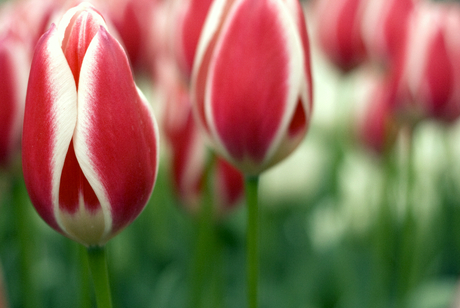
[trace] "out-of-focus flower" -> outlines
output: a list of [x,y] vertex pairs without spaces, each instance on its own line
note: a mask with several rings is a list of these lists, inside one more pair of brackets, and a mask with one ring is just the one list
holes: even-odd
[[212,2],[212,0],[180,0],[176,1],[175,10],[175,18],[173,19],[177,21],[177,29],[175,35],[175,50],[179,66],[186,77],[189,78],[191,74],[197,46],[203,25]]
[[46,0],[39,1],[33,0],[26,0],[22,1],[7,2],[0,10],[0,31],[7,33],[23,44],[32,57],[35,45],[40,37],[50,26],[56,13],[60,10],[64,1]]
[[4,167],[10,162],[15,153],[19,153],[21,136],[28,73],[30,68],[30,61],[27,46],[15,38],[10,32],[4,35],[0,34],[0,125],[0,165]]
[[279,0],[250,1],[242,0],[232,1],[218,0],[211,7],[201,35],[196,55],[192,76],[192,99],[197,119],[216,150],[234,165],[246,174],[256,175],[280,161],[292,152],[302,140],[308,128],[312,106],[312,95],[309,46],[305,21],[300,3],[296,0],[283,1]]
[[399,123],[394,108],[397,103],[398,96],[397,93],[397,86],[393,79],[389,78],[382,80],[380,79],[374,80],[370,90],[366,96],[366,107],[359,122],[358,134],[363,144],[378,154],[383,154],[393,147],[396,140],[399,128]]
[[361,28],[363,19],[363,15],[367,0],[317,0],[314,4],[314,9],[315,30],[319,44],[329,60],[344,72],[350,71],[365,61],[366,57],[366,53]]
[[122,41],[128,55],[131,63],[136,71],[141,71],[150,74],[153,68],[153,63],[155,56],[154,51],[152,30],[154,31],[153,25],[154,21],[154,13],[160,1],[156,0],[118,0],[114,1],[108,1],[106,9],[108,17],[115,27]]
[[363,37],[366,48],[369,55],[380,62],[392,60],[398,55],[404,44],[409,17],[419,0],[368,0],[364,12],[362,25]]
[[[208,162],[204,136],[198,127],[193,116],[188,85],[176,66],[170,64],[169,69],[163,65],[160,91],[164,93],[163,98],[164,111],[161,120],[161,125],[169,151],[171,173],[174,187],[182,205],[193,215],[198,215],[202,204],[205,191],[205,175]],[[209,191],[212,195],[214,206],[213,210],[217,216],[222,216],[238,203],[243,196],[244,186],[244,179],[242,173],[218,156],[209,173]]]
[[448,122],[455,121],[460,115],[460,35],[460,6],[455,3],[431,3],[427,2],[419,5],[409,21],[409,30],[403,53],[396,69],[401,80],[400,91],[409,94],[410,106],[401,107],[419,119],[432,118]]
[[53,25],[38,42],[32,63],[26,100],[22,146],[23,169],[26,186],[33,204],[40,215],[49,225],[62,234],[87,246],[103,245],[137,217],[145,206],[153,189],[158,167],[158,131],[152,111],[145,98],[135,85],[127,57],[121,46],[107,30],[103,17],[89,4],[83,3],[65,12],[58,26]]

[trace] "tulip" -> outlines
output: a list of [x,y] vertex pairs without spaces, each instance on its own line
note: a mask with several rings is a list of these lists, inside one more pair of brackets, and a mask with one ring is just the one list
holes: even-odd
[[342,71],[347,72],[355,68],[361,64],[366,60],[366,53],[361,28],[364,10],[367,0],[318,0],[315,4],[314,11],[316,34],[320,47],[330,61]]
[[394,107],[397,103],[398,98],[396,82],[390,76],[383,80],[374,80],[370,90],[366,96],[367,105],[365,111],[360,120],[358,130],[359,136],[364,145],[378,155],[384,154],[394,146],[396,140],[399,127]]
[[[159,91],[163,92],[164,102],[164,110],[161,122],[166,142],[169,146],[170,168],[175,191],[185,209],[193,215],[199,215],[205,191],[204,180],[208,162],[204,137],[196,123],[192,113],[189,88],[178,69],[173,62],[168,65],[164,65],[161,74]],[[213,211],[217,217],[221,217],[237,204],[243,196],[243,176],[240,172],[220,157],[217,157],[215,162],[212,166],[209,176],[211,180],[207,181],[210,185],[208,193],[212,193]]]
[[400,91],[408,94],[410,103],[400,107],[413,118],[417,120],[428,118],[436,119],[448,123],[455,121],[460,115],[460,40],[458,34],[460,30],[460,6],[456,4],[438,3],[424,3],[417,7],[410,19],[406,43],[401,57],[396,67],[400,80]]
[[219,0],[213,3],[208,14],[198,46],[192,74],[192,100],[197,119],[216,150],[245,174],[250,175],[257,175],[289,155],[302,140],[308,128],[312,105],[312,94],[308,38],[306,26],[301,6],[297,0],[287,1],[275,0],[253,1],[239,0],[235,1]]
[[0,165],[5,168],[17,153],[19,153],[21,136],[25,97],[27,82],[27,76],[30,62],[26,46],[11,35],[11,32],[0,37],[0,99],[1,103],[0,120]]
[[363,15],[362,29],[364,44],[369,55],[373,58],[379,61],[391,61],[395,59],[401,51],[401,49],[404,44],[409,17],[415,8],[418,1],[414,0],[373,0],[367,2]]
[[108,31],[103,17],[89,4],[83,3],[65,12],[58,26],[53,24],[38,42],[31,67],[25,109],[22,147],[23,153],[23,170],[26,186],[32,202],[40,216],[53,228],[64,235],[88,247],[103,245],[136,218],[144,208],[152,192],[158,169],[158,130],[152,111],[145,98],[135,85],[126,54],[119,43]]
[[175,7],[175,13],[176,17],[175,19],[178,25],[175,35],[176,41],[176,51],[177,61],[181,69],[186,77],[189,78],[192,70],[197,46],[203,25],[212,2],[212,0],[188,0],[184,1],[180,0]]
[[117,0],[115,1],[106,1],[107,7],[107,14],[120,36],[125,48],[130,61],[136,72],[140,72],[148,74],[152,73],[154,56],[152,33],[155,30],[153,24],[154,20],[153,16],[160,0]]

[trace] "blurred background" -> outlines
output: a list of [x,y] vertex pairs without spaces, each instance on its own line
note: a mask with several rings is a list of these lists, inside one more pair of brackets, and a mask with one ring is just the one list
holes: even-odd
[[[260,307],[325,308],[379,307],[448,308],[460,307],[460,137],[460,3],[454,1],[376,0],[317,0],[303,2],[310,40],[314,93],[314,108],[308,135],[291,157],[262,174],[260,182]],[[246,303],[245,278],[245,251],[246,215],[240,178],[228,176],[229,182],[212,187],[218,213],[211,223],[203,223],[199,216],[203,158],[176,139],[188,119],[188,88],[191,65],[177,38],[193,28],[182,25],[200,23],[209,4],[185,0],[117,0],[112,2],[92,1],[111,24],[128,52],[137,82],[151,103],[162,130],[160,170],[155,188],[148,205],[138,219],[107,244],[109,269],[114,307],[244,307]],[[89,274],[80,245],[58,234],[42,221],[33,208],[21,179],[19,141],[21,132],[1,114],[12,109],[0,107],[0,143],[6,138],[0,154],[2,165],[0,177],[0,258],[2,269],[4,307],[25,307],[24,297],[33,300],[32,307],[95,307]],[[7,104],[7,80],[13,80],[16,100],[11,103],[20,112],[27,82],[28,66],[36,40],[69,4],[58,1],[0,1],[0,48],[17,48],[5,63],[14,64],[14,76],[0,76],[0,104]],[[31,277],[33,294],[23,294],[24,274]],[[29,264],[32,272],[22,273],[23,263]],[[25,240],[29,248],[26,256],[21,250]],[[197,151],[205,155],[204,145]],[[7,71],[0,66],[0,75]]]

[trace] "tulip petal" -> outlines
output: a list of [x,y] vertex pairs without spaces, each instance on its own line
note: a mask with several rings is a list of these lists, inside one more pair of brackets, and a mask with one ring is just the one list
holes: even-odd
[[102,26],[88,48],[81,68],[78,98],[78,120],[74,139],[75,153],[80,166],[84,174],[100,202],[107,223],[106,230],[111,230],[109,237],[136,218],[147,202],[153,189],[158,167],[158,129],[151,109],[143,96],[134,83],[127,57],[119,43]]
[[2,97],[2,111],[0,114],[0,165],[6,166],[14,154],[19,151],[20,147],[25,99],[28,75],[30,68],[30,61],[28,53],[23,44],[15,41],[15,39],[8,35],[0,39],[0,93]]
[[92,13],[91,11],[84,11],[74,16],[67,27],[66,34],[63,41],[62,48],[73,74],[78,89],[80,69],[83,60],[88,46],[99,29],[103,21],[100,15]]
[[9,151],[12,142],[11,137],[12,137],[11,130],[13,128],[14,120],[14,114],[17,113],[17,100],[15,88],[16,80],[14,74],[14,70],[11,59],[12,57],[8,49],[4,48],[4,42],[0,40],[0,91],[2,98],[2,111],[0,115],[0,164],[5,164],[9,157]]
[[233,4],[220,33],[210,63],[205,96],[205,113],[215,139],[219,141],[227,156],[249,165],[253,163],[259,166],[270,157],[275,146],[279,142],[293,115],[298,99],[301,78],[304,64],[301,43],[291,17],[283,3],[276,1],[242,1]]
[[65,233],[60,224],[58,215],[54,215],[59,211],[59,192],[61,173],[77,120],[77,93],[74,79],[61,48],[55,25],[53,24],[50,30],[44,34],[37,44],[30,72],[24,119],[22,150],[24,176],[29,195],[38,213],[52,227],[60,232]]

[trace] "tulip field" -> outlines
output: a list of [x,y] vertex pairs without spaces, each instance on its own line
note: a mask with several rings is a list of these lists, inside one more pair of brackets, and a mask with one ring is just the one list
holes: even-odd
[[399,0],[0,0],[0,308],[242,308],[460,308],[460,11],[459,1]]

